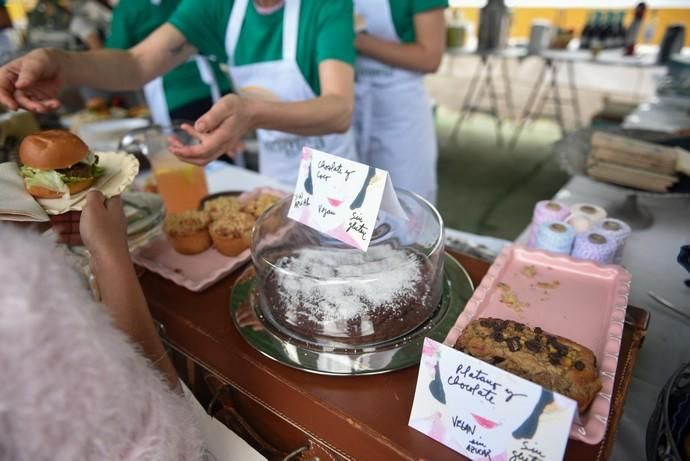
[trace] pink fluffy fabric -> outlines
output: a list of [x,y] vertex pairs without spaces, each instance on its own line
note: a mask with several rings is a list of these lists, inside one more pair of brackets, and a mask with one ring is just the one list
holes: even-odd
[[145,460],[168,461],[201,459],[201,439],[184,398],[173,391],[145,357],[140,354],[124,334],[115,328],[106,307],[93,301],[80,276],[55,249],[53,244],[38,236],[0,225],[0,424],[0,460],[27,461],[124,460]]

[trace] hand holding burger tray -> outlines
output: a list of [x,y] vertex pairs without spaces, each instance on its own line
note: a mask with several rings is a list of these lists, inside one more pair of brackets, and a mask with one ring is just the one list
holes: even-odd
[[67,131],[57,130],[50,130],[28,135],[21,144],[19,155],[21,164],[20,171],[27,191],[36,198],[49,215],[56,215],[82,209],[85,203],[86,191],[92,187],[98,189],[107,197],[118,195],[131,183],[138,172],[138,162],[131,154],[108,152],[93,153],[81,139]]

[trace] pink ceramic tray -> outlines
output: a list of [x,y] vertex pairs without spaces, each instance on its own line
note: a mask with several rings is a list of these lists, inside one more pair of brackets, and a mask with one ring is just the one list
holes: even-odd
[[[164,235],[138,249],[132,256],[135,263],[164,277],[192,291],[201,291],[245,263],[250,258],[250,249],[246,249],[236,257],[227,257],[219,253],[212,247],[204,252],[197,255],[184,255],[176,252],[169,243]],[[283,191],[264,187],[260,187],[246,192],[228,191],[212,194],[206,198],[212,198],[223,195],[238,196],[240,201],[245,202],[255,199],[261,194],[266,193],[281,198],[287,194]]]
[[555,255],[514,245],[505,248],[491,267],[446,338],[445,344],[453,345],[464,327],[473,319],[483,317],[492,317],[518,321],[573,340],[591,349],[596,355],[603,387],[587,411],[579,416],[573,424],[570,437],[591,444],[598,444],[605,434],[624,323],[631,278],[630,274],[619,266],[613,265],[602,266],[588,261],[579,261],[566,256]]
[[223,255],[211,248],[202,253],[195,255],[184,255],[176,252],[169,243],[166,237],[162,236],[137,250],[132,256],[135,263],[164,277],[192,291],[201,291],[246,262],[250,255],[250,250],[246,249],[236,257],[228,257]]

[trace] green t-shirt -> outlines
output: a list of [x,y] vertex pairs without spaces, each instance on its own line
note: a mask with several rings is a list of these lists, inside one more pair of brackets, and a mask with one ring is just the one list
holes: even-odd
[[[316,95],[321,92],[318,70],[319,63],[325,60],[334,59],[353,65],[355,59],[353,6],[351,1],[343,0],[301,0],[297,46],[297,65]],[[223,62],[228,62],[228,57],[225,45],[226,30],[235,0],[183,0],[169,21],[204,55],[213,56]],[[264,15],[257,12],[253,0],[249,2],[234,54],[234,65],[244,65],[282,59],[282,40],[284,8],[270,14]]]
[[[160,4],[155,5],[149,0],[120,0],[113,12],[110,36],[106,39],[106,47],[118,49],[128,49],[144,40],[148,35],[168,20],[179,4],[181,0],[161,0]],[[163,84],[169,112],[192,102],[211,97],[211,91],[208,85],[202,81],[199,71],[194,61],[184,63],[168,72],[163,78]],[[217,63],[211,62],[220,91],[223,95],[231,90],[228,75],[222,71]]]
[[416,41],[414,25],[414,15],[435,9],[446,9],[449,5],[448,0],[389,0],[389,3],[394,24],[398,37],[403,43],[412,43]]

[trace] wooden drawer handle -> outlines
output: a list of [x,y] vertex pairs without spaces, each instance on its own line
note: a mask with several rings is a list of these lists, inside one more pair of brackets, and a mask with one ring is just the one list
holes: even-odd
[[290,461],[294,459],[298,459],[298,456],[303,453],[309,450],[310,446],[309,445],[305,445],[293,451],[287,455],[283,458],[283,461]]
[[[231,399],[230,395],[228,391],[232,389],[231,385],[224,384],[218,389],[207,407],[207,413],[211,416],[215,417],[219,411],[223,411],[230,415],[235,423],[239,425],[254,442],[257,445],[270,454],[272,459],[281,459],[285,452],[276,448],[266,441],[237,411],[231,401],[226,403],[221,402],[221,398],[225,396]],[[218,404],[219,408],[215,409]]]
[[[212,416],[216,415],[218,410],[224,411],[231,415],[234,421],[239,424],[246,434],[250,436],[256,444],[271,454],[271,459],[279,459],[286,461],[298,460],[300,455],[311,448],[308,443],[293,451],[284,456],[284,451],[282,452],[278,449],[274,447],[269,443],[241,416],[230,402],[224,403],[220,401],[223,396],[230,397],[229,391],[233,388],[229,385],[225,384],[218,389],[207,407],[207,413]],[[217,403],[221,407],[216,409]]]

